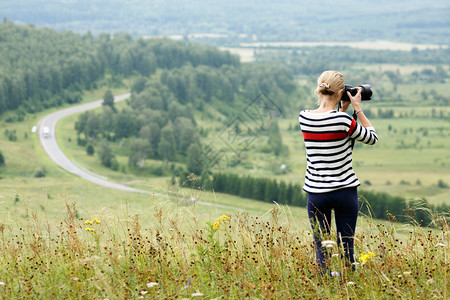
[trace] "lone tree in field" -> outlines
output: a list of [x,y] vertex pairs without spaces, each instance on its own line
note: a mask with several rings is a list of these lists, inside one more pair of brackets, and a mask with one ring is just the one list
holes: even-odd
[[110,90],[106,90],[105,95],[104,93],[103,101],[102,105],[111,107],[114,112],[116,111],[114,105],[114,97],[111,91]]
[[3,167],[5,164],[5,160],[2,152],[0,150],[0,167]]

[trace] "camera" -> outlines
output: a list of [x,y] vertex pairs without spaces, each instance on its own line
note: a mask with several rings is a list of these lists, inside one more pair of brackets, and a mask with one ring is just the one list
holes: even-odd
[[[370,84],[364,84],[357,87],[361,88],[361,99],[366,101],[371,100],[372,93],[371,86]],[[347,94],[347,90],[353,96],[357,94],[357,88],[350,85],[345,85],[345,90],[341,98],[341,100],[346,101],[350,101],[350,100]]]

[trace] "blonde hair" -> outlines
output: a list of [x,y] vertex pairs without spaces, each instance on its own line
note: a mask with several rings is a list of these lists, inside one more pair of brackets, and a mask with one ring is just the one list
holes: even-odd
[[317,83],[317,87],[315,91],[317,95],[321,94],[332,95],[336,93],[341,91],[345,87],[344,80],[344,76],[342,73],[332,70],[327,70],[329,71],[324,71],[318,78]]

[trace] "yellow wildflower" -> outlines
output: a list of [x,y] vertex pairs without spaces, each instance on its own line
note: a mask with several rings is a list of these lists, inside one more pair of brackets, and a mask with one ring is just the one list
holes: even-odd
[[96,218],[95,217],[93,221],[98,224],[101,222]]
[[215,219],[215,222],[213,224],[213,229],[215,230],[219,230],[221,224],[225,224],[226,222],[230,220],[230,217],[226,215],[222,215],[221,217]]
[[361,254],[361,255],[359,259],[359,261],[363,262],[364,264],[370,257],[370,255],[362,253]]
[[218,222],[214,222],[213,225],[214,230],[219,230],[220,226],[220,223]]
[[359,260],[360,261],[364,263],[372,257],[373,257],[376,255],[372,252],[367,253],[369,254],[361,253]]

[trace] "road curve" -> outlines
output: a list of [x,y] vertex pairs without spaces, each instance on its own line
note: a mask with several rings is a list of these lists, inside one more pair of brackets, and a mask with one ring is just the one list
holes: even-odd
[[[167,195],[165,195],[144,190],[133,188],[120,183],[112,182],[101,176],[84,169],[68,159],[59,146],[56,139],[56,124],[61,119],[72,114],[81,112],[99,107],[102,105],[103,99],[67,108],[50,114],[40,119],[38,123],[38,137],[43,148],[51,159],[62,168],[73,174],[98,185],[123,191],[154,195],[167,198]],[[232,209],[232,207],[215,203],[211,203],[202,201],[196,201],[198,204],[217,207],[219,208]],[[129,93],[113,97],[115,102],[121,101],[129,98],[130,94]],[[44,128],[48,128],[49,133],[44,135]]]
[[[42,118],[38,123],[38,137],[42,146],[48,155],[54,162],[67,171],[84,179],[105,187],[112,188],[124,191],[143,193],[147,194],[151,194],[151,192],[133,188],[122,184],[109,181],[105,178],[83,169],[68,159],[59,146],[56,139],[56,123],[62,118],[75,113],[81,112],[99,107],[102,105],[103,100],[101,99],[96,101],[71,107],[52,113]],[[114,100],[116,102],[124,100],[130,97],[130,93],[121,95],[115,97]],[[44,134],[44,128],[48,128],[50,134]]]

